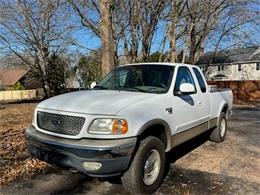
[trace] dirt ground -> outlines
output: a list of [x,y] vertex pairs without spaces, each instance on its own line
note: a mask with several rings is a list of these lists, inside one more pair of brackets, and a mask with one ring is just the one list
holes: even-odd
[[[167,158],[171,163],[167,176],[156,194],[195,194],[199,195],[204,194],[260,194],[260,109],[243,107],[234,109],[232,119],[228,122],[229,130],[225,141],[219,144],[211,142],[207,140],[207,133],[200,136],[178,147],[169,153]],[[33,111],[35,104],[14,104],[7,105],[5,109],[0,110],[0,137],[0,179],[6,178],[6,174],[10,173],[10,166],[16,167],[22,161],[22,165],[27,171],[21,172],[27,174],[11,179],[12,183],[3,187],[0,191],[0,194],[127,194],[118,180],[109,181],[95,179],[76,173],[67,172],[54,167],[48,167],[46,173],[37,173],[45,171],[45,164],[35,160],[27,155],[24,145],[23,136],[19,136],[19,142],[13,145],[8,147],[8,138],[12,139],[15,133],[21,134],[25,131],[22,129],[29,124],[31,119],[31,112]],[[15,153],[20,154],[24,154],[23,158],[14,157]],[[12,149],[15,145],[19,145],[20,150]],[[13,158],[12,162],[5,157],[6,155]],[[34,163],[26,165],[25,160]],[[9,112],[8,117],[5,113]],[[13,113],[14,109],[17,112]]]

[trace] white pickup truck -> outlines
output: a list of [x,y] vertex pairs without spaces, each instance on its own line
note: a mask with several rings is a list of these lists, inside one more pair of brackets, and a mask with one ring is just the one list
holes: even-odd
[[137,64],[124,65],[116,68],[99,82],[92,90],[81,91],[60,95],[46,100],[38,104],[34,114],[32,125],[26,131],[27,146],[32,155],[50,163],[61,167],[73,169],[94,177],[105,177],[120,176],[124,187],[132,193],[152,193],[158,188],[164,178],[166,153],[176,146],[206,131],[211,129],[210,140],[220,142],[224,140],[227,128],[227,120],[231,113],[233,99],[231,89],[220,89],[208,86],[200,69],[196,66],[184,64],[158,63],[143,63]]

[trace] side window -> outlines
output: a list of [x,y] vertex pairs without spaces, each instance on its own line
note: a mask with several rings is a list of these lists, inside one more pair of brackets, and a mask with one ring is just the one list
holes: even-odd
[[193,70],[195,74],[199,84],[201,91],[201,92],[205,93],[206,91],[206,85],[203,78],[201,74],[198,70],[198,69],[193,67]]
[[180,85],[183,83],[189,83],[193,85],[195,89],[195,92],[193,93],[196,93],[196,87],[192,76],[191,73],[187,67],[179,67],[178,69],[175,85],[174,89],[174,93],[177,94],[180,90]]

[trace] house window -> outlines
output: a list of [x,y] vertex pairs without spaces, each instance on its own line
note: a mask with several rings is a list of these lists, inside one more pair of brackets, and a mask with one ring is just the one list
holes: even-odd
[[243,70],[241,68],[241,64],[239,64],[238,67],[238,71],[239,71]]
[[256,70],[260,70],[260,63],[256,63]]
[[224,71],[224,65],[220,65],[219,67],[218,65],[218,71]]

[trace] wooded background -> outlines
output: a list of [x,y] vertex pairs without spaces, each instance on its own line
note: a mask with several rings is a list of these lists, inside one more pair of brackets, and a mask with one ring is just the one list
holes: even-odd
[[[121,63],[144,62],[152,61],[181,62],[196,64],[200,56],[207,51],[212,51],[210,60],[208,64],[212,63],[217,54],[234,47],[256,47],[260,45],[259,31],[260,15],[260,2],[256,0],[135,0],[55,0],[2,0],[0,4],[0,56],[7,65],[20,64],[27,65],[30,69],[32,77],[38,78],[41,82],[46,96],[51,96],[57,94],[65,88],[65,79],[77,72],[83,81],[84,85],[103,76]],[[92,37],[89,42],[96,40],[100,41],[100,46],[94,49],[82,44],[82,31],[88,37]],[[76,32],[81,32],[79,37]]]

